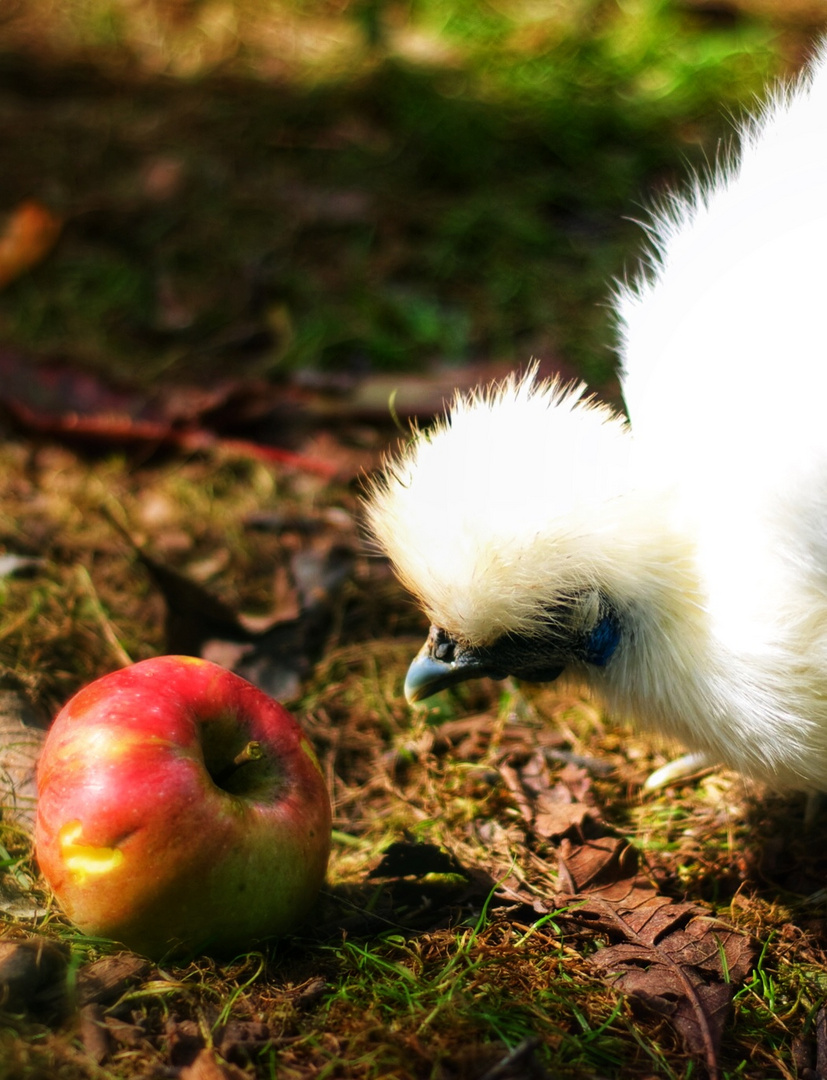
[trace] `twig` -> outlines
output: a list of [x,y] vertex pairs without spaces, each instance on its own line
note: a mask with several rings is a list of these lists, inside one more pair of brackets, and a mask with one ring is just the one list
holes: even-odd
[[534,1053],[541,1046],[541,1041],[538,1037],[532,1036],[523,1040],[494,1066],[484,1073],[480,1080],[505,1080],[509,1077],[525,1075],[524,1070]]

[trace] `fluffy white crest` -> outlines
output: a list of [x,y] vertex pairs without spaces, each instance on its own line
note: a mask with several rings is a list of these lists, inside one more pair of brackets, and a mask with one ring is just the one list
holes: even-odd
[[499,386],[455,400],[447,416],[427,432],[417,432],[374,489],[368,511],[369,526],[405,585],[416,595],[434,623],[470,644],[486,644],[508,630],[529,631],[556,598],[593,583],[600,531],[613,502],[625,487],[629,436],[625,420],[592,399],[585,399],[583,385],[564,389],[558,382],[538,382],[533,370],[521,380],[514,376]]

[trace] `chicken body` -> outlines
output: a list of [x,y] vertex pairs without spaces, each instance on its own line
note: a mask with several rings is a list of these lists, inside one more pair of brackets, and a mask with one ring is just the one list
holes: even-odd
[[678,739],[694,751],[779,787],[827,791],[827,83],[827,48],[793,87],[776,92],[759,117],[742,128],[739,153],[685,196],[673,196],[654,214],[649,228],[650,273],[615,294],[627,420],[574,388],[538,382],[532,374],[454,401],[448,415],[429,432],[418,432],[373,488],[367,510],[373,536],[432,620],[431,635],[408,675],[407,694],[415,700],[457,680],[481,674],[550,680],[566,669],[586,682],[613,713]]

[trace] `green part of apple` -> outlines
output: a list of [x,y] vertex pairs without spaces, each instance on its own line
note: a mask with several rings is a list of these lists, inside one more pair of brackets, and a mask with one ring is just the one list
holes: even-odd
[[293,716],[247,681],[218,666],[195,658],[167,656],[144,661],[101,678],[76,694],[58,714],[48,735],[38,766],[38,807],[35,836],[36,854],[42,871],[67,915],[84,933],[109,937],[151,957],[204,951],[223,955],[248,949],[263,939],[295,928],[307,914],[323,882],[330,850],[331,810],[326,786],[312,747]]

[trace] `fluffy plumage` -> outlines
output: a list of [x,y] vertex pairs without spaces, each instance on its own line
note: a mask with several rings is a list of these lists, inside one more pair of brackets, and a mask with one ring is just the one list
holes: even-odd
[[615,294],[627,420],[575,388],[537,381],[533,373],[455,401],[447,416],[428,432],[418,432],[373,487],[367,510],[373,536],[434,623],[428,643],[410,669],[408,690],[412,699],[476,673],[553,679],[564,668],[585,680],[614,713],[679,739],[690,748],[779,787],[827,790],[827,109],[827,47],[795,86],[776,91],[758,117],[741,129],[740,152],[686,195],[670,197],[651,218],[649,275]]

